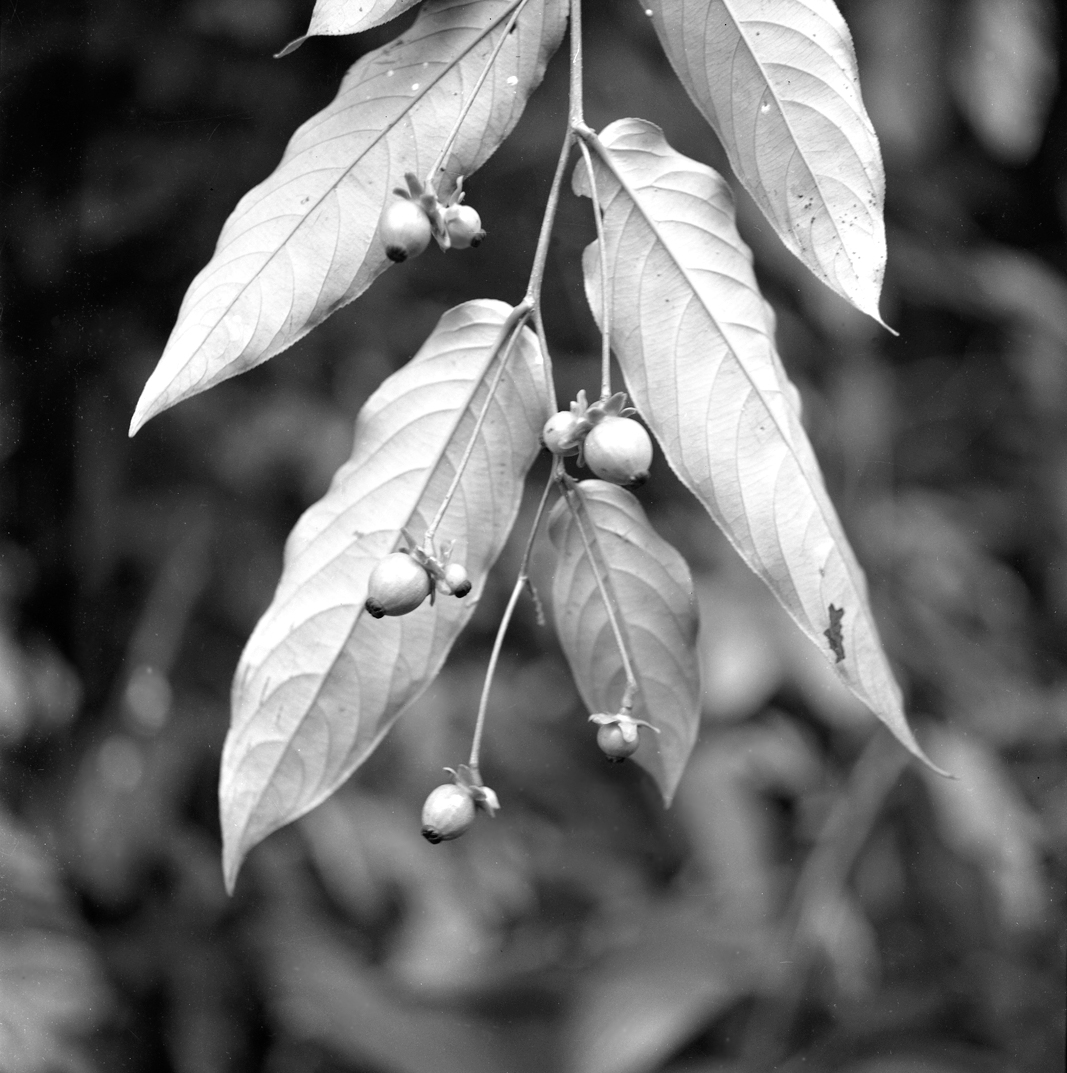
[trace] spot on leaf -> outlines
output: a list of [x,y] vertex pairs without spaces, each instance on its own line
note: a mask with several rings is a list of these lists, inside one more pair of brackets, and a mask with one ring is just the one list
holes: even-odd
[[828,607],[830,622],[829,628],[822,633],[827,639],[829,646],[835,657],[835,662],[839,663],[845,659],[845,653],[842,632],[842,622],[845,612],[843,608],[837,608],[831,603]]

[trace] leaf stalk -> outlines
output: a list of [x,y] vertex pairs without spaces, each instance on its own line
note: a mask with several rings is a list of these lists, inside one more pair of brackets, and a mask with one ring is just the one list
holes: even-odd
[[561,460],[557,459],[542,494],[526,543],[516,581],[498,628],[487,669],[479,704],[468,765],[480,781],[479,763],[481,743],[483,737],[489,696],[503,642],[520,595],[529,583],[528,571],[534,543],[552,486],[557,480],[557,471],[562,465]]

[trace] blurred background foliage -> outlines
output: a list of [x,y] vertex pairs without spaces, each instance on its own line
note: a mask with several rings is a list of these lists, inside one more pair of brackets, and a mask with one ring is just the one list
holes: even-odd
[[[274,591],[285,534],[349,452],[353,415],[382,378],[412,355],[445,308],[472,297],[520,297],[565,116],[566,68],[559,56],[514,135],[468,186],[490,234],[476,254],[437,253],[396,269],[283,356],[160,417],[130,443],[126,423],[189,285],[239,195],[271,171],[294,127],[329,101],[349,63],[399,32],[397,23],[356,38],[313,40],[282,62],[270,55],[305,28],[311,0],[70,0],[7,6],[3,36],[3,358],[0,385],[0,1068],[6,1073],[109,1071],[321,1073],[720,1073],[770,1068],[851,1073],[1036,1073],[1062,1069],[1067,848],[1067,112],[1058,8],[1043,0],[848,0],[866,99],[886,155],[890,259],[883,306],[893,337],[844,305],[786,254],[743,194],[738,207],[832,493],[869,575],[879,620],[921,739],[957,782],[919,771],[845,692],[661,464],[641,496],[658,527],[692,563],[703,617],[704,729],[674,808],[665,813],[639,769],[604,765],[552,635],[523,607],[507,643],[482,767],[506,807],[459,842],[432,848],[418,836],[421,799],[465,753],[487,651],[518,557],[513,546],[440,679],[339,795],[253,852],[232,901],[222,893],[215,791],[231,674],[243,642]],[[672,76],[638,4],[591,4],[587,24],[589,121],[639,114],[662,125],[675,148],[722,169],[722,152]],[[566,197],[552,249],[544,309],[564,400],[597,384],[596,337],[581,289],[580,250],[594,236],[587,202]]]

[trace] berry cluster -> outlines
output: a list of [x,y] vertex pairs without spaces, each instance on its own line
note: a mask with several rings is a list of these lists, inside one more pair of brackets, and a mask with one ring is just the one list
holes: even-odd
[[562,457],[577,455],[579,463],[587,466],[601,479],[629,488],[638,487],[648,479],[653,453],[651,438],[645,428],[630,417],[635,411],[626,405],[626,394],[621,392],[589,405],[584,391],[579,391],[576,401],[572,402],[569,411],[560,411],[548,419],[542,430],[542,443],[552,454]]
[[432,605],[438,591],[462,598],[470,592],[472,586],[465,568],[461,564],[449,562],[451,547],[441,556],[437,555],[431,543],[427,548],[413,547],[387,555],[376,564],[369,577],[365,608],[373,618],[405,615],[417,609],[429,595]]
[[383,212],[378,229],[388,257],[396,263],[422,254],[433,237],[444,251],[450,248],[462,249],[479,246],[485,235],[478,212],[463,203],[462,177],[458,180],[454,189],[444,203],[440,201],[432,186],[426,186],[411,172],[405,174],[407,189],[398,187],[393,190],[396,197]]

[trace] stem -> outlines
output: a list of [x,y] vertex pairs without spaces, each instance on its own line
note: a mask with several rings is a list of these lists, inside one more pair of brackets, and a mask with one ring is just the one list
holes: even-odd
[[557,460],[542,493],[520,564],[518,576],[498,628],[487,669],[480,700],[472,742],[469,766],[476,779],[480,781],[479,764],[481,743],[483,736],[489,696],[504,638],[520,595],[528,581],[528,570],[534,542],[551,488],[556,480],[556,467],[560,464]]
[[581,126],[585,126],[584,115],[583,84],[583,66],[581,0],[570,0],[570,95],[569,121],[572,129]]
[[440,153],[427,174],[426,185],[431,191],[436,189],[435,181],[438,171],[442,169],[446,158],[475,100],[510,34],[511,30],[528,0],[516,0],[513,11],[500,39],[485,65],[472,91],[469,95]]
[[593,551],[592,542],[585,530],[582,515],[585,509],[581,499],[581,494],[570,477],[564,471],[559,478],[565,499],[574,518],[614,635],[621,659],[627,683],[619,710],[628,714],[631,709],[638,689],[638,685],[614,607]]
[[579,138],[578,143],[585,164],[591,191],[598,242],[598,250],[600,266],[602,307],[600,328],[602,336],[601,353],[601,398],[607,399],[611,394],[611,349],[610,345],[611,307],[607,266],[607,257],[602,214],[596,181],[596,177],[590,153],[585,141]]
[[562,182],[565,172],[573,137],[572,132],[568,129],[564,139],[545,210],[526,293],[525,300],[532,308],[539,308],[541,289],[547,260],[549,243],[558,207]]
[[455,494],[477,442],[478,438],[515,343],[531,311],[527,303],[523,302],[512,310],[501,329],[486,368],[491,366],[506,343],[506,347],[477,418],[464,452],[451,482],[433,519],[425,532],[424,543],[428,552],[432,552],[432,541]]

